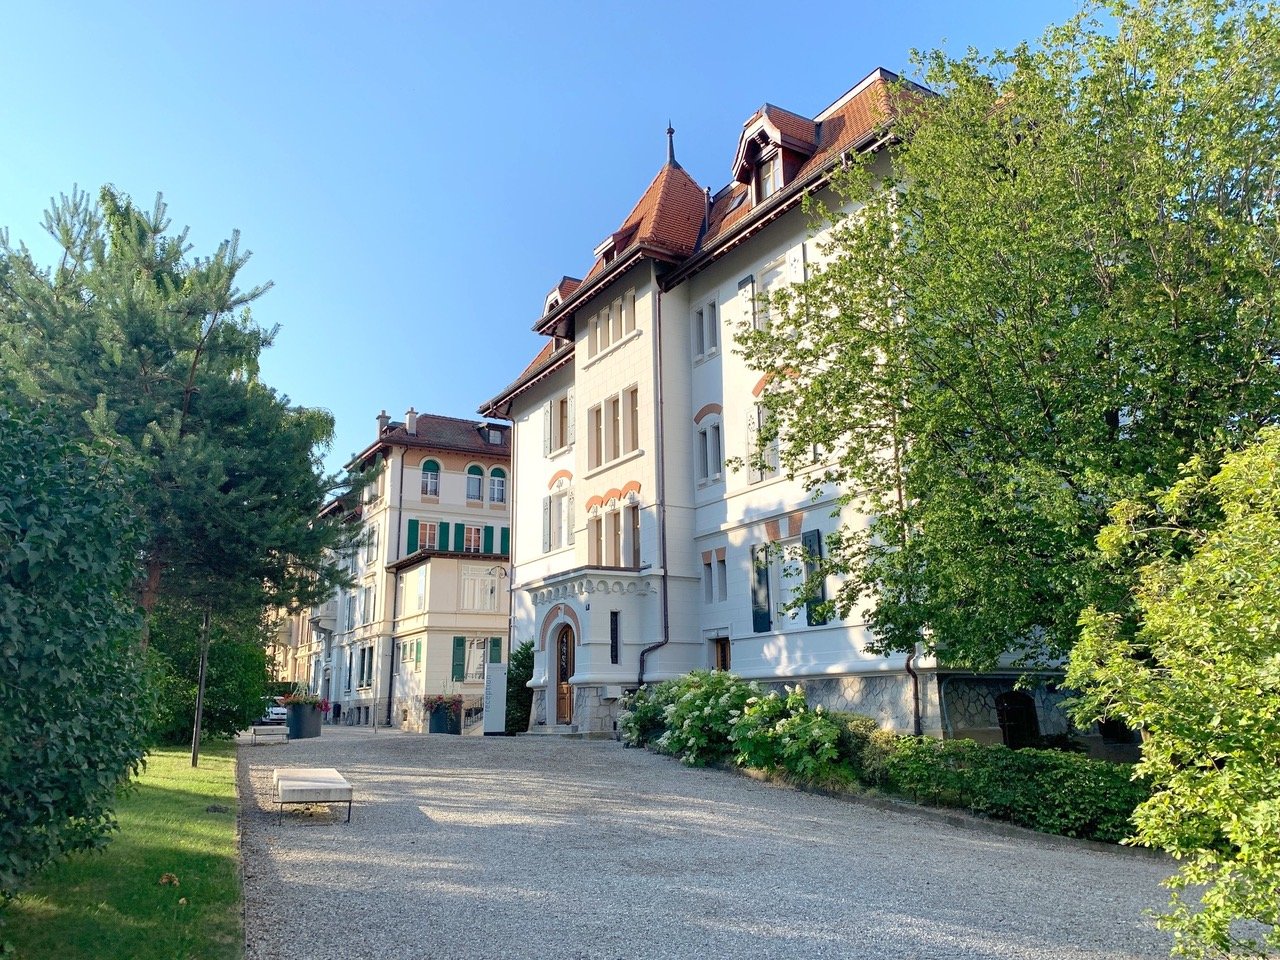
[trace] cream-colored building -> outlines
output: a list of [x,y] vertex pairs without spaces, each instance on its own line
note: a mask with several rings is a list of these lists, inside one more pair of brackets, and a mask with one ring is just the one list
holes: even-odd
[[353,469],[378,472],[349,521],[363,526],[360,547],[345,560],[356,584],[327,603],[287,622],[281,629],[286,678],[302,683],[333,702],[331,721],[424,728],[423,697],[432,693],[481,697],[486,662],[507,662],[511,525],[511,431],[508,425],[416,413],[411,408],[400,423],[380,414],[376,439],[352,460]]
[[582,281],[566,277],[548,294],[534,329],[550,341],[524,372],[479,412],[512,423],[515,483],[512,644],[531,639],[535,646],[533,728],[612,733],[622,691],[705,667],[720,667],[770,683],[803,681],[811,700],[876,716],[885,727],[997,740],[1065,730],[1065,719],[1050,694],[1014,691],[1015,673],[974,677],[919,656],[873,654],[868,626],[859,618],[821,620],[814,606],[789,609],[804,578],[805,555],[819,555],[829,534],[867,521],[832,488],[812,497],[802,482],[775,469],[730,468],[759,449],[760,395],[768,386],[732,349],[738,325],[768,327],[763,295],[804,277],[820,259],[823,236],[801,205],[807,196],[841,207],[828,183],[846,155],[879,151],[892,137],[891,73],[878,68],[812,119],[766,104],[744,123],[727,185],[712,195],[678,165],[669,138],[668,159],[630,213],[595,249],[595,261]]

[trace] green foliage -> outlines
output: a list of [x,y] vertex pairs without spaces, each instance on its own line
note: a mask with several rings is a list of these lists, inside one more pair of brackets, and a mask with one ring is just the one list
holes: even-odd
[[758,683],[748,683],[726,671],[700,670],[687,674],[675,681],[674,699],[665,708],[665,731],[657,741],[658,748],[677,757],[692,767],[731,760],[734,748],[730,735],[734,720],[740,715],[747,700],[761,693]]
[[859,775],[863,782],[874,787],[890,787],[889,761],[896,751],[899,741],[903,738],[891,730],[876,730],[869,735],[861,751],[860,758]]
[[645,684],[623,698],[619,724],[620,737],[627,746],[647,746],[656,742],[666,730],[666,709],[674,700],[681,688],[680,680],[671,680],[653,684]]
[[839,732],[837,743],[838,756],[840,761],[861,774],[864,761],[864,755],[871,737],[880,729],[875,718],[861,714],[832,711],[827,714],[831,721],[837,725]]
[[[938,53],[920,60],[922,80],[942,96],[925,96],[909,85],[898,92],[893,147],[853,164],[841,187],[855,214],[837,218],[813,278],[776,296],[768,332],[742,331],[739,342],[750,366],[772,376],[763,395],[785,467],[814,487],[836,480],[875,522],[829,538],[824,572],[847,575],[834,604],[845,615],[875,597],[870,620],[883,647],[909,651],[922,641],[952,664],[988,669],[1008,650],[1028,665],[1056,661],[1077,642],[1079,613],[1092,602],[1109,609],[1126,592],[1126,572],[1101,565],[1094,542],[1112,504],[1172,481],[1188,457],[1242,442],[1276,417],[1280,378],[1275,249],[1280,245],[1280,174],[1274,132],[1280,86],[1280,15],[1273,3],[1248,0],[1117,0],[1104,6],[1115,21],[1095,22],[1093,7],[1034,46],[955,60]],[[828,469],[811,469],[815,445],[829,452]]]
[[527,686],[533,675],[534,661],[534,646],[532,641],[526,641],[514,649],[510,655],[507,675],[505,732],[510,735],[528,731],[531,719],[532,699],[533,691]]
[[1012,750],[1002,745],[982,745],[970,740],[941,740],[925,737],[899,737],[885,761],[886,778],[890,787],[927,803],[957,807],[1047,833],[1118,843],[1130,834],[1133,809],[1149,795],[1145,784],[1133,779],[1133,766],[1091,759],[1071,753],[1030,749]]
[[[266,684],[266,627],[249,612],[231,610],[212,625],[202,720],[202,736],[229,737],[252,724],[262,715]],[[200,655],[199,634],[199,613],[181,604],[162,603],[154,615],[149,656],[155,667],[151,680],[159,700],[160,712],[152,731],[155,742],[173,744],[191,741]]]
[[135,784],[116,806],[120,827],[109,848],[99,853],[74,855],[50,866],[5,909],[8,924],[0,928],[0,942],[12,940],[16,958],[93,958],[97,960],[175,960],[180,957],[207,960],[243,960],[244,946],[236,821],[235,746],[225,742],[212,745],[200,769],[193,769],[185,752],[169,748],[153,751]]
[[[1215,475],[1204,461],[1190,462],[1180,482],[1146,500],[1119,504],[1100,541],[1115,564],[1141,568],[1130,606],[1085,612],[1082,641],[1073,653],[1068,681],[1084,691],[1077,708],[1080,721],[1112,716],[1144,731],[1140,772],[1151,780],[1155,793],[1136,812],[1136,841],[1167,851],[1182,861],[1165,926],[1175,931],[1179,953],[1196,957],[1252,952],[1280,948],[1280,645],[1280,429],[1263,430],[1255,444],[1225,458]],[[1251,930],[1236,923],[1244,918],[1262,925]]]
[[845,725],[831,718],[821,707],[809,710],[803,690],[797,686],[788,689],[786,696],[781,698],[775,690],[763,697],[755,696],[748,698],[739,716],[734,719],[730,735],[735,747],[734,759],[739,765],[771,770],[781,769],[798,780],[813,781],[828,776],[839,756],[839,745]]
[[72,851],[100,848],[115,825],[112,809],[118,787],[141,764],[149,704],[137,642],[140,623],[131,600],[136,572],[137,526],[128,510],[126,477],[104,447],[80,445],[67,437],[59,421],[0,402],[0,565],[0,817],[0,897],[10,896],[46,863]]

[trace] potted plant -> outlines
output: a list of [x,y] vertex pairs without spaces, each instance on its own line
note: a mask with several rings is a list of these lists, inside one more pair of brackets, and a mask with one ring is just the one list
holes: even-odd
[[323,717],[330,709],[330,701],[306,690],[296,690],[280,698],[288,713],[287,721],[289,739],[299,739],[317,737],[321,735],[321,722]]
[[429,719],[428,732],[457,734],[461,733],[463,698],[461,694],[430,694],[423,698],[424,711]]

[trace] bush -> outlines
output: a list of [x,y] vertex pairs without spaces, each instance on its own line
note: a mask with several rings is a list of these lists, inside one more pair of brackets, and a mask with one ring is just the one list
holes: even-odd
[[803,690],[798,687],[788,689],[785,699],[775,691],[765,696],[748,698],[740,716],[734,719],[730,736],[736,747],[734,758],[738,764],[772,771],[780,769],[798,779],[811,781],[829,778],[839,760],[838,744],[844,728],[820,707],[809,711]]
[[0,634],[0,889],[0,900],[16,892],[33,873],[52,860],[69,852],[102,847],[116,824],[112,810],[118,787],[139,769],[151,707],[139,645],[140,623],[134,601],[139,543],[121,472],[104,449],[83,447],[67,439],[65,424],[0,402]]
[[1132,780],[1132,765],[1111,763],[1060,751],[1028,749],[1014,751],[1001,745],[984,746],[970,740],[939,740],[904,736],[882,762],[888,785],[921,801],[957,807],[1047,833],[1113,842],[1123,839],[1130,831],[1132,812],[1150,793],[1143,782]]
[[899,739],[904,739],[892,730],[877,729],[870,734],[862,746],[858,762],[858,776],[867,785],[884,788],[889,786],[889,761],[896,751]]
[[864,752],[871,736],[879,730],[878,722],[872,717],[861,714],[841,712],[829,712],[825,715],[838,727],[839,733],[837,742],[838,760],[857,773],[861,774]]
[[629,746],[647,746],[656,742],[666,730],[665,710],[674,700],[680,687],[678,680],[670,680],[655,684],[645,684],[623,699],[619,723],[619,732],[624,743]]
[[665,709],[665,731],[656,743],[659,748],[678,757],[687,764],[697,766],[726,761],[732,758],[734,746],[730,736],[733,721],[740,715],[748,699],[761,693],[758,684],[746,682],[726,671],[693,671],[677,680],[676,697]]
[[505,733],[511,735],[528,731],[530,723],[533,691],[527,685],[532,678],[534,665],[534,645],[532,641],[525,641],[515,648],[510,655],[507,679],[506,702]]

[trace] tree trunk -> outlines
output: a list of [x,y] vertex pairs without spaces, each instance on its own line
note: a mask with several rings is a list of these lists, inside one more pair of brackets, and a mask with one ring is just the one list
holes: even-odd
[[203,615],[200,638],[200,658],[198,676],[198,683],[192,743],[191,764],[193,768],[198,766],[199,752],[200,748],[203,705],[204,694],[205,690],[209,644],[210,611],[206,608]]
[[146,577],[142,587],[139,600],[143,611],[143,623],[141,637],[141,648],[145,651],[149,644],[149,636],[152,616],[158,597],[163,566],[159,561],[151,560],[146,564]]

